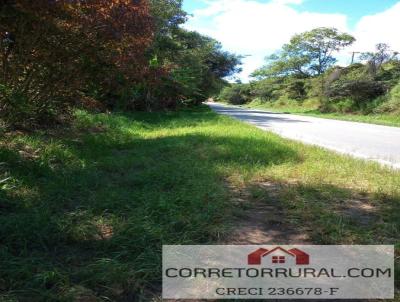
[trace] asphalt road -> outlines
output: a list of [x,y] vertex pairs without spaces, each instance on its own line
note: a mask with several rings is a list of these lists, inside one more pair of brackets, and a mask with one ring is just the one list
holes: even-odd
[[223,105],[209,102],[207,103],[212,109],[221,114],[228,115],[254,125],[261,129],[274,132],[284,137],[327,148],[340,153],[351,155],[355,157],[376,161],[394,168],[400,169],[400,128],[362,123],[335,120],[288,114],[273,113],[265,111],[255,110]]

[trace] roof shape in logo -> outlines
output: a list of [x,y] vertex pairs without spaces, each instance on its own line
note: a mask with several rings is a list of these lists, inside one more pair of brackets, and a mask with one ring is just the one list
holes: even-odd
[[280,251],[292,257],[295,257],[296,261],[296,265],[308,265],[310,261],[309,260],[309,255],[301,250],[296,248],[291,249],[287,250],[281,247],[276,247],[276,248],[269,250],[264,248],[260,248],[254,252],[248,255],[248,264],[251,265],[260,265],[262,261],[262,258],[271,254],[277,251]]

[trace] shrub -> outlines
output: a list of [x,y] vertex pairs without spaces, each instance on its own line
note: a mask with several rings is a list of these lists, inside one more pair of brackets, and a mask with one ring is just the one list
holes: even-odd
[[382,104],[374,111],[378,113],[387,112],[393,112],[397,113],[400,112],[400,81],[390,92],[388,98],[389,98],[387,102],[382,103]]
[[322,106],[320,108],[321,111],[326,113],[328,112],[332,112],[349,113],[354,111],[357,110],[356,106],[353,100],[349,99],[341,99],[343,100],[339,100],[336,102],[323,102]]
[[390,95],[390,101],[396,102],[400,102],[400,82],[391,90]]
[[251,89],[249,84],[234,84],[232,85],[224,88],[221,93],[219,97],[219,98],[228,102],[232,104],[239,105],[244,104],[251,101]]
[[0,9],[0,41],[1,57],[0,68],[2,72],[0,95],[1,118],[8,124],[20,127],[29,127],[34,124],[53,121],[55,117],[67,112],[69,105],[73,103],[77,85],[79,85],[79,79],[76,74],[79,63],[76,59],[77,49],[73,48],[74,35],[68,35],[64,27],[58,24],[59,20],[53,16],[62,10],[60,6],[54,5],[53,9],[45,5],[43,1],[30,4],[26,3],[19,5],[7,4]]
[[363,108],[367,103],[376,98],[386,93],[386,88],[383,83],[371,80],[346,80],[344,81],[340,80],[335,82],[334,82],[328,87],[326,91],[326,95],[330,101],[336,101],[344,99],[348,99],[352,100],[357,108]]
[[289,80],[286,84],[285,94],[289,99],[300,100],[304,100],[307,94],[306,89],[305,81],[303,80]]
[[252,95],[253,95],[261,100],[266,101],[271,101],[276,100],[283,96],[285,93],[285,86],[282,79],[278,78],[269,78],[251,84],[251,91]]
[[368,67],[360,63],[356,63],[342,69],[341,70],[340,80],[361,80],[359,81],[370,79],[368,80],[372,80],[372,79],[368,71]]
[[378,73],[376,79],[380,81],[384,81],[389,87],[394,87],[399,82],[400,78],[400,61],[396,60],[392,60],[383,65],[381,69]]
[[306,89],[307,97],[310,98],[320,98],[324,95],[324,91],[323,89],[324,85],[322,76],[318,76],[320,77],[316,77],[308,79],[306,83]]
[[2,76],[0,80],[1,87],[0,96],[0,118],[10,126],[26,128],[41,125],[48,125],[68,115],[80,96],[95,94],[106,99],[109,94],[120,91],[121,82],[135,83],[140,80],[147,64],[145,52],[152,38],[152,22],[148,10],[147,2],[119,1],[115,3],[106,0],[84,1],[47,1],[43,0],[31,1],[6,1],[0,8],[0,69]]

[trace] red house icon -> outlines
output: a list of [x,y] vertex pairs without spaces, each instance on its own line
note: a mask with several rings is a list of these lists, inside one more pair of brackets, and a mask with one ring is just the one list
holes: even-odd
[[[262,259],[264,257],[271,255],[273,264],[281,264],[286,263],[286,257],[294,257],[295,259],[296,265],[308,265],[310,261],[309,260],[309,255],[306,253],[296,248],[288,250],[284,249],[280,247],[275,248],[270,250],[261,248],[252,253],[248,255],[248,265],[261,265]],[[273,254],[279,251],[279,256],[274,256]]]

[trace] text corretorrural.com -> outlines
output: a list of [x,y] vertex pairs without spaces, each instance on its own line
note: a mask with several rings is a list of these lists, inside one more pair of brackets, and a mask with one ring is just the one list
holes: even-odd
[[388,246],[228,246],[163,246],[163,298],[168,299],[297,299],[303,298],[318,299],[394,299],[394,246]]

